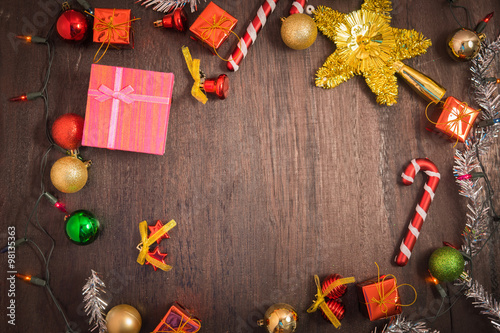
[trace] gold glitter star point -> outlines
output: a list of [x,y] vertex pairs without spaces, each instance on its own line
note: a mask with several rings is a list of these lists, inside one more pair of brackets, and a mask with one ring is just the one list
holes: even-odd
[[392,5],[390,0],[366,0],[359,10],[344,14],[325,6],[318,6],[314,14],[314,18],[320,31],[338,46],[334,53],[329,56],[323,65],[316,73],[316,86],[326,88],[333,88],[346,81],[355,75],[363,75],[368,86],[376,95],[378,104],[394,105],[397,101],[398,87],[395,75],[396,69],[392,67],[395,62],[425,53],[432,42],[414,30],[398,29],[390,26]]

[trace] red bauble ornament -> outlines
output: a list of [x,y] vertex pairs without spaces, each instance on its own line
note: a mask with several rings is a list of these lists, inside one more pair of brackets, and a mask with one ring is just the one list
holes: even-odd
[[81,144],[83,132],[84,120],[82,116],[72,113],[67,113],[57,118],[53,123],[51,133],[54,140],[56,144],[63,148],[67,150],[73,150],[78,148]]
[[67,41],[74,41],[76,42],[84,40],[87,37],[89,29],[89,24],[84,14],[76,10],[70,9],[61,13],[57,21],[56,28],[58,33],[61,38]]
[[[340,322],[344,317],[345,311],[345,306],[338,300],[330,300],[326,301],[326,304],[331,311]],[[326,315],[324,313],[321,309],[321,313],[323,317],[324,318],[329,322],[330,322]]]
[[[347,287],[344,283],[334,288],[326,297],[333,299],[336,299],[341,297],[346,293]],[[322,292],[324,293],[327,288],[333,283],[337,280],[344,278],[341,275],[337,274],[332,274],[326,278],[322,284]]]

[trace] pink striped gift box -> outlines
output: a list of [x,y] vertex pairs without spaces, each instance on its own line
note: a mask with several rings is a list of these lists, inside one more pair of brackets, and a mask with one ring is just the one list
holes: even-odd
[[121,150],[163,155],[165,151],[169,115],[174,81],[174,73],[167,73],[93,64],[91,70],[83,135],[82,145],[117,150]]

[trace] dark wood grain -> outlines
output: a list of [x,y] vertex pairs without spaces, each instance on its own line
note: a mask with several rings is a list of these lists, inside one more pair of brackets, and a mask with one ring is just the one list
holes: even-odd
[[[152,22],[162,16],[131,1],[91,1],[95,7],[131,8],[140,21],[133,24],[136,32],[135,50],[108,51],[101,64],[175,73],[176,77],[165,156],[161,156],[83,147],[81,153],[94,162],[87,185],[79,193],[68,195],[54,191],[46,172],[44,182],[71,210],[86,209],[93,211],[105,228],[95,243],[82,247],[71,244],[64,235],[62,215],[43,200],[39,208],[40,222],[57,241],[51,264],[51,286],[71,321],[84,333],[88,327],[82,308],[81,289],[92,268],[101,273],[108,287],[109,307],[126,302],[137,308],[143,317],[143,332],[151,332],[175,300],[193,309],[202,320],[202,332],[265,332],[255,324],[271,303],[288,302],[300,312],[299,332],[330,332],[333,328],[317,314],[304,313],[315,295],[313,274],[323,277],[333,272],[363,280],[377,275],[375,261],[384,273],[395,273],[400,283],[411,283],[419,293],[417,303],[403,311],[410,319],[435,316],[441,301],[426,280],[428,255],[445,240],[460,245],[466,210],[466,200],[459,196],[452,172],[454,145],[425,130],[425,102],[401,81],[397,106],[380,107],[360,76],[330,91],[314,87],[314,73],[334,50],[334,44],[322,36],[306,51],[291,51],[281,42],[279,17],[286,16],[292,1],[281,1],[236,74],[230,72],[231,94],[225,102],[211,98],[204,106],[189,95],[192,82],[180,50],[186,44],[207,74],[215,76],[226,71],[225,64],[185,34],[154,28]],[[43,102],[9,103],[7,98],[39,87],[47,60],[44,46],[11,43],[8,35],[21,33],[31,21],[41,35],[47,31],[55,18],[43,13],[40,4],[50,0],[3,1],[0,7],[2,46],[0,50],[1,151],[0,242],[5,243],[7,226],[16,225],[19,236],[39,193],[39,165],[48,143],[44,135]],[[427,54],[405,61],[447,87],[448,94],[468,102],[468,63],[454,63],[443,48],[447,35],[457,27],[445,1],[399,0],[394,1],[392,26],[420,31],[434,42]],[[90,68],[97,44],[71,45],[56,39],[55,61],[49,86],[50,100],[50,121],[69,111],[84,115]],[[415,186],[403,187],[399,175],[410,159],[428,156],[438,167],[443,177],[409,264],[405,268],[395,267],[392,261],[425,181],[418,175]],[[64,323],[44,290],[18,281],[16,287],[16,327],[6,325],[6,257],[2,255],[1,320],[6,332],[64,332]],[[176,220],[178,225],[161,245],[174,269],[166,273],[136,264],[139,221]],[[493,332],[487,318],[462,297],[449,312],[436,319],[432,326],[444,333]],[[473,267],[477,280],[499,300],[498,271],[500,267],[498,234],[494,236]],[[360,314],[353,286],[343,298],[347,311],[342,327],[343,332],[369,332],[383,322],[372,323]],[[239,20],[235,32],[241,36],[261,4],[260,0],[215,2]],[[17,251],[17,271],[43,276],[42,263],[35,250],[25,245]],[[489,12],[500,13],[500,2],[493,0],[466,2],[475,22]],[[499,192],[499,144],[495,145],[485,161],[495,189]],[[313,5],[329,5],[344,13],[360,8],[361,1],[309,1]],[[31,224],[30,236],[47,252],[51,243]],[[498,31],[498,18],[494,17],[485,31],[492,39]],[[223,56],[228,55],[235,42],[233,38],[220,49]],[[53,150],[49,155],[48,168],[63,155]],[[410,289],[400,289],[405,303],[412,300]],[[45,16],[47,22],[33,20],[34,15]],[[197,13],[188,15],[192,23]]]

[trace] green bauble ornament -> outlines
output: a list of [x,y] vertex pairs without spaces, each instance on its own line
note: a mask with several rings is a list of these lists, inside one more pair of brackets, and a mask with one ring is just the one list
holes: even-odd
[[89,244],[94,241],[98,234],[100,224],[96,218],[91,212],[84,210],[78,210],[73,212],[68,216],[66,218],[66,234],[70,240],[79,245],[85,245]]
[[433,277],[434,277],[441,282],[451,282],[457,279],[461,274],[464,270],[465,262],[463,257],[461,253],[457,250],[451,247],[445,246],[434,251],[431,256],[429,260],[429,270]]

